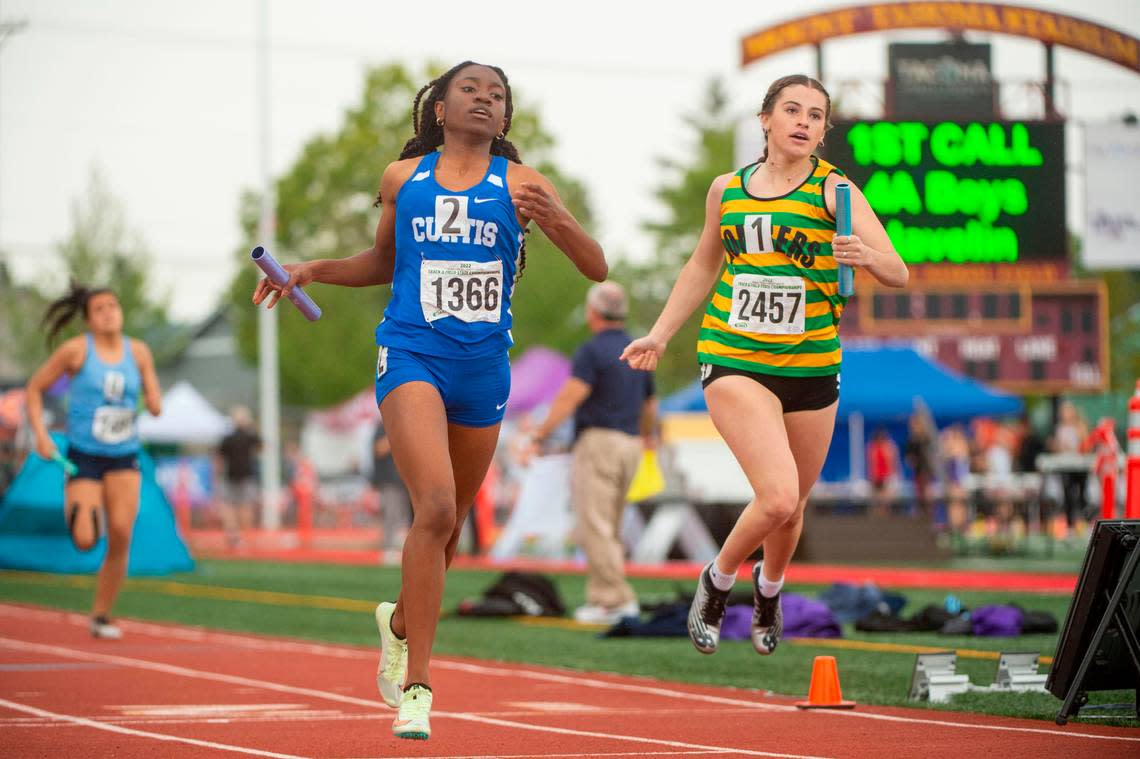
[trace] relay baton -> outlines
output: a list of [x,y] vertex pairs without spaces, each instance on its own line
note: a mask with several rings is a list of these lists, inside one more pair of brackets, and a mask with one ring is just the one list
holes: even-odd
[[[258,246],[253,249],[251,253],[252,260],[266,275],[270,281],[279,286],[285,286],[289,280],[289,275],[263,246]],[[320,307],[305,293],[301,287],[294,287],[288,297],[305,317],[310,321],[317,321],[323,315]]]
[[[836,223],[836,236],[850,236],[852,232],[850,185],[844,182],[836,184],[835,191]],[[840,296],[849,297],[854,294],[854,273],[851,266],[844,264],[838,264],[838,292]]]
[[60,465],[63,469],[66,475],[73,478],[78,472],[78,468],[73,462],[56,451],[52,457],[52,461]]

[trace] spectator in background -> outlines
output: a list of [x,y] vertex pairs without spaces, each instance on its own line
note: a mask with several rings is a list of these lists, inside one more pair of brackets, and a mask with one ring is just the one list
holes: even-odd
[[[1054,431],[1053,440],[1056,452],[1076,455],[1082,453],[1082,444],[1088,436],[1088,426],[1086,421],[1070,401],[1065,401],[1060,404],[1057,424]],[[1063,505],[1069,530],[1072,532],[1084,518],[1087,507],[1086,490],[1089,473],[1087,469],[1074,469],[1061,472],[1061,482],[1063,493]]]
[[[991,520],[991,533],[1004,540],[1023,530],[1018,530],[1014,524],[1014,501],[1016,494],[1013,476],[1014,432],[1004,425],[996,428],[985,451],[985,495],[992,507]],[[992,543],[991,546],[1008,547],[1004,542]]]
[[871,503],[871,515],[881,517],[889,514],[891,501],[900,472],[900,459],[897,445],[891,438],[885,428],[877,428],[867,448],[868,478],[872,488]]
[[221,473],[219,480],[219,500],[220,514],[228,545],[232,548],[241,543],[241,531],[253,526],[258,493],[255,460],[261,449],[262,442],[253,425],[253,418],[249,409],[243,406],[234,406],[230,413],[233,430],[220,442],[217,452]]
[[1017,423],[1016,434],[1019,439],[1016,466],[1016,471],[1023,473],[1032,473],[1037,471],[1037,457],[1047,451],[1049,443],[1044,437],[1040,435],[1030,421],[1028,415],[1024,414]]
[[916,503],[919,515],[928,520],[932,518],[933,506],[931,491],[938,470],[937,461],[937,444],[934,426],[929,414],[916,410],[910,417],[908,423],[908,436],[904,449],[904,459],[913,474]]
[[941,450],[944,457],[946,472],[947,515],[952,533],[964,533],[969,521],[968,496],[966,485],[970,470],[971,455],[969,442],[964,430],[960,425],[951,425],[942,434]]
[[400,477],[391,453],[391,445],[382,421],[378,421],[372,440],[372,485],[379,492],[381,528],[381,546],[385,562],[398,563],[404,540],[411,522],[411,506],[410,497],[403,481]]
[[653,374],[633,369],[619,359],[631,339],[623,327],[629,309],[624,290],[614,282],[602,282],[589,288],[586,303],[586,319],[593,336],[574,353],[571,374],[552,403],[545,419],[536,425],[530,437],[536,447],[573,413],[575,428],[572,469],[571,502],[577,521],[576,534],[587,560],[586,604],[574,612],[578,622],[609,624],[640,612],[636,595],[624,576],[624,550],[620,537],[620,525],[628,491],[642,453],[642,438],[650,439],[656,420],[656,401]]

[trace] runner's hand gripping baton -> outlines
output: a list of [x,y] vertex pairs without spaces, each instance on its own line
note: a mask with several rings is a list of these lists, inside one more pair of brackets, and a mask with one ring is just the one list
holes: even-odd
[[[265,274],[273,283],[283,287],[289,282],[289,275],[263,246],[258,246],[251,251],[251,259]],[[310,321],[317,321],[323,315],[320,307],[305,293],[301,287],[294,287],[288,297],[305,317]]]
[[[850,236],[852,232],[850,185],[844,182],[836,184],[835,191],[836,221],[836,236]],[[838,267],[838,292],[840,296],[849,297],[854,294],[854,272],[851,266],[841,263]]]
[[77,466],[69,459],[65,457],[60,453],[57,450],[52,457],[52,461],[61,466],[68,477],[74,477],[78,472]]

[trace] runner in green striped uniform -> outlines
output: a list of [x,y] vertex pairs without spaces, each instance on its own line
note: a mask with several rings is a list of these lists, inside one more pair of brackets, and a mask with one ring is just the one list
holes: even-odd
[[715,652],[727,597],[739,568],[758,547],[764,546],[764,561],[753,568],[754,606],[751,638],[757,653],[770,654],[783,632],[779,597],[785,571],[802,532],[804,505],[822,467],[831,440],[837,406],[841,353],[837,329],[847,299],[838,294],[837,265],[847,264],[888,286],[904,286],[909,273],[858,187],[851,191],[853,235],[835,237],[835,187],[844,174],[813,154],[830,123],[830,97],[818,81],[798,74],[775,81],[766,94],[759,116],[766,138],[766,150],[757,163],[714,179],[706,200],[706,220],[696,249],[680,273],[668,301],[650,334],[628,345],[622,357],[635,368],[653,371],[669,340],[711,291],[697,346],[706,401],[713,421],[748,478],[755,492],[715,559],[702,570],[688,620],[689,635],[698,651]]

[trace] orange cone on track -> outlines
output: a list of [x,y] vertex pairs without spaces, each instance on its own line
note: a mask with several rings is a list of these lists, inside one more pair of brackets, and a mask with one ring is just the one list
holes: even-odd
[[795,703],[796,707],[803,709],[852,709],[857,703],[853,701],[844,701],[842,697],[836,660],[833,656],[817,656],[814,660],[808,700]]

